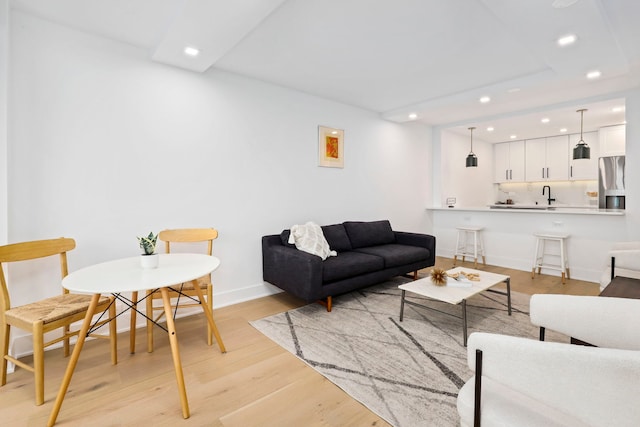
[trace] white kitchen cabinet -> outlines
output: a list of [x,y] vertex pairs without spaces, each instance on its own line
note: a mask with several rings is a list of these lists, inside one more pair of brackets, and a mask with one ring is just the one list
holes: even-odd
[[622,125],[609,126],[600,128],[599,133],[600,157],[616,156],[625,154],[626,126]]
[[590,159],[573,159],[573,149],[578,143],[580,139],[580,134],[573,134],[569,136],[569,180],[573,181],[578,180],[598,180],[598,158],[600,157],[599,150],[599,132],[587,132],[583,134],[583,140],[590,148]]
[[526,181],[555,181],[568,180],[569,176],[569,139],[567,135],[539,138],[525,141],[525,157],[526,161],[525,168],[525,175]]
[[525,169],[525,145],[524,141],[516,141],[512,142],[499,143],[494,145],[494,183],[513,182],[523,182]]

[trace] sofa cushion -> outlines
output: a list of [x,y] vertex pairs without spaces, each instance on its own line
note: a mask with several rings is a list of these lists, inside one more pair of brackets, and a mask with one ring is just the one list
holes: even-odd
[[327,258],[323,263],[323,283],[350,278],[361,274],[368,273],[384,269],[384,260],[380,257],[363,253],[351,251],[347,251],[339,254],[339,256]]
[[339,252],[350,251],[352,248],[349,238],[345,229],[344,225],[340,224],[321,226],[324,235],[331,249]]
[[352,248],[360,248],[387,244],[395,242],[395,235],[388,220],[381,220],[383,221],[361,222],[344,222],[343,224],[349,237]]
[[321,228],[319,225],[312,222],[308,222],[304,224],[291,226],[288,243],[294,243],[297,249],[317,256],[324,260],[328,257],[338,255],[335,251],[330,250],[329,245],[324,236]]
[[373,246],[364,248],[354,249],[354,251],[378,256],[384,259],[384,267],[387,268],[395,267],[409,264],[427,259],[432,255],[429,250],[423,247],[393,244],[387,244],[385,245]]

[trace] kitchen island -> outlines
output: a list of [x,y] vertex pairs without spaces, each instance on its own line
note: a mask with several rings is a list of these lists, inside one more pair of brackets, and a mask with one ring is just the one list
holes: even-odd
[[[487,263],[493,265],[528,271],[532,268],[535,245],[534,232],[566,233],[570,235],[567,243],[569,263],[572,278],[594,282],[598,282],[606,265],[608,251],[613,242],[628,240],[628,224],[625,218],[625,211],[572,206],[556,206],[546,210],[546,205],[532,205],[540,208],[518,208],[518,205],[499,205],[503,208],[492,208],[488,206],[470,207],[437,207],[427,208],[433,225],[433,232],[438,242],[438,256],[453,258],[458,226],[482,226]],[[559,275],[558,272],[542,270],[544,274]]]
[[477,212],[494,211],[512,213],[521,213],[566,214],[589,215],[623,216],[626,211],[617,209],[601,209],[593,207],[580,206],[534,205],[503,204],[501,205],[492,205],[480,207],[456,207],[452,208],[444,207],[437,207],[429,208],[426,210],[459,211]]

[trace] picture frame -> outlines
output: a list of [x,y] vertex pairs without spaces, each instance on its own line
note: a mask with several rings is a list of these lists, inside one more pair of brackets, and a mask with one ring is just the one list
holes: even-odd
[[318,156],[319,166],[323,167],[342,168],[344,167],[344,130],[323,126],[318,126],[318,148],[319,152]]

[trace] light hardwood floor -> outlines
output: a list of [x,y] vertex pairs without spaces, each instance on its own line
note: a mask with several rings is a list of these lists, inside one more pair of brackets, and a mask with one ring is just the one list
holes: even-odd
[[[197,315],[177,320],[180,348],[191,413],[189,420],[182,417],[168,341],[162,338],[162,331],[157,328],[155,353],[146,353],[146,343],[140,342],[137,354],[128,353],[128,334],[119,334],[119,363],[115,367],[110,364],[108,346],[103,340],[86,342],[56,425],[64,426],[286,426],[388,426],[388,424],[305,364],[254,329],[247,322],[300,306],[300,301],[283,293],[215,310],[216,321],[228,351],[222,355],[216,346],[206,346],[204,315]],[[62,357],[62,350],[46,351],[45,405],[34,406],[33,376],[20,368],[8,377],[7,385],[0,388],[0,426],[45,426],[68,360]],[[531,273],[503,268],[479,265],[478,269],[511,275],[512,291],[527,293],[557,293],[595,295],[599,293],[598,284],[571,279],[563,286],[559,277],[544,275],[531,279]],[[452,259],[438,258],[436,268],[452,268]],[[428,275],[430,268],[420,272],[421,277]],[[472,263],[457,264],[472,268]],[[140,330],[137,337],[144,337]]]

